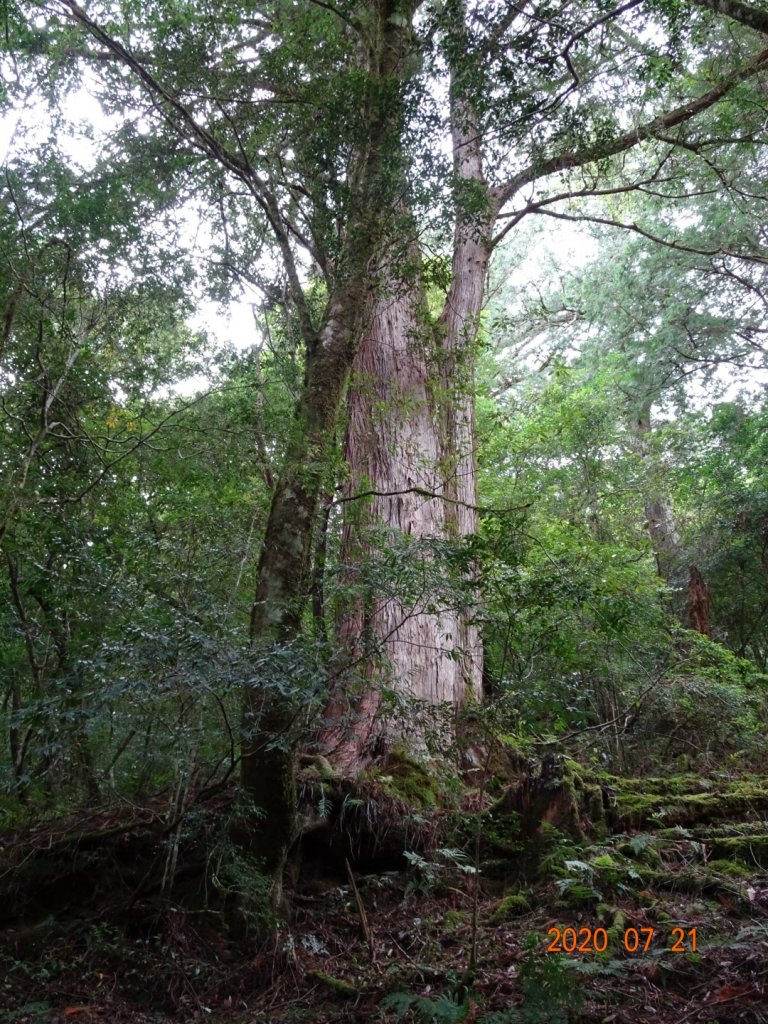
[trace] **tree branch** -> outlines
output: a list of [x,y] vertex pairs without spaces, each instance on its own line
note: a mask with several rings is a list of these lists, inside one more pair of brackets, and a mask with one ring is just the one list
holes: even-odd
[[635,223],[628,224],[608,218],[583,214],[573,215],[546,209],[539,207],[535,212],[558,219],[579,223],[588,222],[614,227],[633,232],[655,243],[677,251],[691,253],[710,257],[717,256],[724,256],[760,264],[768,264],[768,254],[764,255],[757,253],[743,253],[721,248],[705,249],[687,245],[676,241],[668,241],[645,230]]
[[694,4],[720,14],[737,21],[768,36],[768,10],[762,10],[746,4],[738,0],[691,0]]
[[159,100],[158,109],[173,127],[181,126],[184,133],[194,145],[223,166],[251,185],[255,184],[253,172],[249,164],[228,149],[205,128],[199,124],[185,106],[163,87],[138,58],[92,19],[74,0],[56,0],[76,22],[133,72],[155,101]]
[[365,36],[362,23],[358,19],[350,17],[344,12],[338,8],[335,4],[324,2],[324,0],[308,0],[314,5],[332,13],[346,24],[361,36]]
[[481,514],[494,515],[503,515],[525,510],[532,503],[527,503],[519,506],[499,507],[479,506],[457,499],[449,497],[444,493],[432,491],[422,487],[412,487],[389,491],[370,490],[343,497],[334,498],[334,504],[341,504],[373,497],[393,497],[408,494],[416,494],[429,500],[436,499],[455,505],[464,507]]
[[[642,142],[655,138],[662,132],[682,124],[708,109],[724,97],[738,84],[761,70],[768,68],[768,49],[764,49],[755,55],[741,68],[705,94],[605,143],[569,150],[539,161],[535,161],[504,184],[491,189],[499,209],[526,185],[563,170],[568,170],[614,156],[633,148]],[[494,245],[501,241],[498,236],[494,241]]]

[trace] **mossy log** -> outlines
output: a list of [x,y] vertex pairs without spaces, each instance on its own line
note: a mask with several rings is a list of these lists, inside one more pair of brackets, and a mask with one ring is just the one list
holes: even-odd
[[610,815],[611,824],[617,830],[635,829],[656,825],[677,825],[686,827],[720,821],[735,820],[748,821],[768,814],[768,786],[765,779],[757,778],[741,781],[726,780],[717,785],[698,779],[694,783],[686,777],[677,780],[673,777],[663,786],[664,780],[618,780],[616,805]]
[[320,984],[336,995],[342,998],[356,998],[360,993],[359,989],[353,984],[343,979],[336,978],[318,970],[314,970],[307,972],[307,978]]

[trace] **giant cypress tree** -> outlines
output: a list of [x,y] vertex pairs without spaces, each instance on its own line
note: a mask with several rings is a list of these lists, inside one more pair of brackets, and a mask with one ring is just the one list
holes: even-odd
[[[392,286],[380,298],[371,329],[365,334],[356,359],[345,450],[350,476],[346,500],[357,494],[369,502],[367,517],[349,516],[342,553],[348,563],[368,554],[364,530],[374,523],[424,543],[422,558],[433,558],[432,539],[461,542],[475,533],[477,518],[473,397],[473,361],[487,272],[493,250],[522,219],[531,213],[558,213],[569,200],[648,190],[679,205],[688,190],[696,196],[701,169],[680,164],[687,153],[710,171],[706,188],[725,189],[728,178],[717,165],[733,161],[735,90],[766,67],[767,54],[748,35],[729,55],[728,72],[712,73],[724,54],[718,46],[702,64],[698,81],[685,73],[685,37],[679,12],[632,2],[612,9],[550,5],[469,4],[453,0],[432,9],[426,63],[433,78],[447,80],[446,120],[453,156],[451,273],[440,313],[431,319],[426,304],[423,268],[430,266],[412,243],[408,268],[410,287]],[[460,705],[480,694],[483,658],[472,591],[457,608],[422,592],[404,604],[387,593],[356,598],[339,634],[358,676],[339,686],[328,710],[330,725],[323,736],[338,760],[348,768],[373,755],[392,730],[392,722],[375,722],[380,697],[375,678],[425,702]],[[757,29],[761,14],[740,6],[727,9],[731,17]],[[740,124],[740,142],[752,148],[756,136]],[[651,47],[641,40],[651,24],[660,43]],[[722,99],[725,110],[698,124]],[[629,166],[621,159],[629,150],[638,150]],[[674,233],[665,243],[676,246]]]
[[[768,53],[755,33],[765,29],[765,13],[740,3],[710,5],[746,25],[725,33],[716,22],[701,33],[701,14],[687,22],[677,6],[630,0],[614,7],[600,2],[512,4],[499,2],[360,0],[215,4],[166,0],[140,7],[119,0],[82,7],[72,0],[23,4],[28,21],[11,11],[5,35],[17,52],[17,68],[47,61],[51,76],[89,62],[101,77],[104,105],[127,115],[113,147],[117,158],[139,160],[146,172],[191,185],[221,231],[221,264],[254,282],[282,307],[302,339],[305,372],[264,538],[250,628],[255,649],[290,643],[300,632],[315,519],[328,455],[353,363],[359,360],[347,441],[352,499],[359,484],[374,493],[370,516],[411,536],[458,540],[474,532],[476,512],[472,399],[472,358],[488,265],[493,250],[524,216],[576,196],[615,193],[670,180],[670,168],[697,147],[696,123],[768,67]],[[469,598],[459,610],[380,613],[375,599],[365,625],[394,664],[398,684],[431,701],[461,702],[479,687],[481,652]],[[292,760],[287,735],[294,709],[256,677],[246,687],[243,780],[270,818],[266,859],[277,864],[290,837]],[[442,313],[426,317],[419,234],[430,206],[430,187],[451,194],[439,229],[451,266]],[[372,746],[368,725],[343,740],[343,694],[337,692],[330,710],[348,764]],[[356,708],[368,717],[376,709],[376,672],[369,670]],[[384,431],[373,430],[371,398],[398,408]],[[450,138],[453,168],[447,175],[438,156],[443,138]],[[355,609],[341,634],[353,639],[361,621]],[[310,272],[322,281],[322,302],[306,288]],[[621,156],[634,148],[643,154],[629,172]]]

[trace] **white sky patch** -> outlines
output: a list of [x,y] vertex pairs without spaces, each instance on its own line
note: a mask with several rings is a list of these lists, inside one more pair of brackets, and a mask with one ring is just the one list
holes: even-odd
[[555,269],[569,271],[585,265],[596,258],[598,254],[598,244],[588,226],[561,221],[555,226],[548,224],[533,236],[533,242],[522,261],[513,268],[506,281],[507,286],[514,289],[522,289],[542,278],[542,270],[546,272]]
[[[239,353],[261,344],[262,340],[254,315],[253,305],[255,297],[250,300],[246,298],[230,302],[224,309],[219,303],[206,301],[199,304],[196,314],[188,320],[190,327],[194,330],[202,331],[214,338],[221,347],[230,347]],[[187,398],[208,390],[212,384],[210,378],[199,373],[179,381],[170,390],[172,394]]]
[[190,321],[190,325],[197,330],[203,330],[211,334],[224,345],[230,345],[239,353],[251,348],[261,340],[256,325],[251,301],[244,299],[231,302],[223,311],[220,305],[212,302],[202,302],[197,313]]
[[17,114],[13,113],[0,117],[0,163],[4,164],[6,161],[12,146],[13,139],[18,123],[19,118]]
[[108,117],[104,112],[98,100],[84,86],[66,97],[61,106],[66,115],[70,125],[70,133],[61,136],[59,141],[62,151],[68,160],[79,169],[87,171],[93,169],[97,162],[101,148],[106,137],[106,131],[114,129],[120,124],[121,118],[116,116]]

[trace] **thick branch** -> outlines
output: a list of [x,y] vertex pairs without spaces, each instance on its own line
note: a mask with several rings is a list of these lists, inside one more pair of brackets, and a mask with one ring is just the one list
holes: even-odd
[[738,0],[692,0],[696,5],[724,15],[768,36],[768,10],[762,10],[746,4]]
[[[722,99],[738,84],[761,70],[768,68],[768,49],[764,49],[755,55],[748,63],[705,94],[621,135],[606,143],[574,149],[532,163],[502,186],[498,186],[492,190],[499,208],[508,201],[524,186],[555,173],[579,167],[614,156],[631,149],[640,143],[657,137],[660,133],[687,122]],[[500,236],[494,239],[494,245],[500,240]]]

